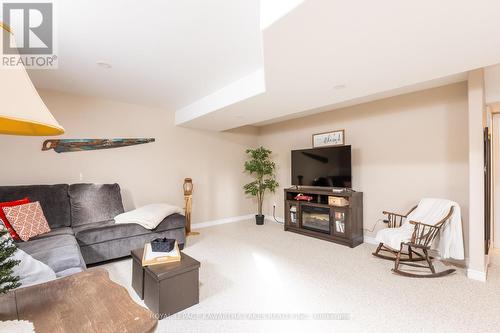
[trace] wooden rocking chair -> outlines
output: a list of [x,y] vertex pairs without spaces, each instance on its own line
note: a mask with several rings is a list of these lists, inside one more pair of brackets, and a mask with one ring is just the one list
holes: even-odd
[[[452,206],[445,217],[433,225],[426,224],[414,221],[409,221],[414,227],[410,241],[401,243],[399,251],[393,249],[386,246],[382,243],[380,243],[373,255],[387,260],[391,260],[395,261],[395,265],[392,271],[403,276],[421,278],[428,278],[441,277],[455,272],[455,268],[436,273],[435,269],[432,263],[432,257],[430,257],[428,252],[433,242],[439,233],[444,224],[449,220],[453,212]],[[387,212],[382,212],[388,216],[387,221],[389,228],[398,228],[402,226],[403,222],[407,217],[418,206],[415,206],[405,215]],[[427,268],[432,272],[429,274],[422,273],[418,274],[400,270],[402,265],[420,268]],[[394,255],[390,256],[380,254],[381,251],[388,252]],[[426,261],[427,265],[414,263],[412,262]],[[417,250],[423,251],[422,253],[415,251]],[[407,252],[404,251],[406,246]]]

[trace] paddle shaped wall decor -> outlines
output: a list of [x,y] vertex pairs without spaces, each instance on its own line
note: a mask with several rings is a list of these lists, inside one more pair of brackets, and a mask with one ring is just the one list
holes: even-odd
[[156,140],[153,138],[131,138],[129,139],[53,139],[44,141],[42,147],[42,151],[53,149],[57,153],[71,152],[106,149],[116,148],[149,143]]

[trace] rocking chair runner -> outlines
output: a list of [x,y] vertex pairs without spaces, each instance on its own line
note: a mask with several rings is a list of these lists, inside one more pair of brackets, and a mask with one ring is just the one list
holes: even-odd
[[[410,277],[441,277],[453,273],[456,269],[450,269],[437,273],[432,263],[433,258],[429,256],[428,252],[435,238],[436,238],[444,224],[448,221],[453,213],[453,208],[452,206],[445,217],[433,225],[426,224],[414,221],[409,221],[410,224],[414,226],[413,232],[410,241],[405,242],[401,242],[399,251],[393,249],[383,244],[385,243],[380,243],[373,255],[385,259],[395,261],[395,265],[392,271],[400,275]],[[405,220],[411,212],[417,208],[416,205],[405,215],[387,212],[382,213],[388,216],[386,222],[389,228],[400,228]],[[413,267],[430,269],[431,274],[420,274],[412,273],[401,270],[400,265],[405,265]],[[381,251],[388,252],[395,256],[389,256],[380,254]],[[427,265],[414,263],[412,262],[426,261]],[[406,246],[408,252],[403,252]],[[416,251],[416,249],[421,250],[422,253]]]

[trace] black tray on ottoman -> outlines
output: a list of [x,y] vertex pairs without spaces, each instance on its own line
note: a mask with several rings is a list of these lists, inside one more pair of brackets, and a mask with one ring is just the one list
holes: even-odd
[[132,286],[151,311],[155,312],[161,318],[171,315],[199,303],[199,272],[200,262],[181,252],[181,261],[177,262],[142,267],[142,262],[143,248],[132,250]]

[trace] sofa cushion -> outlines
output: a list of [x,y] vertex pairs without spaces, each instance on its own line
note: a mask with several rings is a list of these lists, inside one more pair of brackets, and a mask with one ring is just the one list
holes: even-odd
[[51,231],[47,233],[31,238],[30,241],[33,240],[49,237],[63,235],[74,235],[72,228],[68,227],[61,227],[59,228],[51,229]]
[[103,221],[99,222],[86,224],[73,227],[72,229],[75,235],[80,232],[84,230],[90,229],[94,229],[103,226],[112,225],[114,224],[114,220],[106,220],[108,221]]
[[80,268],[85,269],[86,267],[80,252],[79,246],[73,235],[60,235],[58,236],[47,237],[16,244],[19,248],[29,254],[34,258],[46,264],[54,270],[57,276],[61,276],[57,273],[70,269],[68,268]]
[[81,245],[80,249],[84,259],[87,264],[91,264],[122,257],[130,256],[131,250],[142,247],[146,243],[151,241],[156,238],[162,238],[164,237],[172,239],[177,239],[180,248],[181,250],[185,241],[185,229],[183,228],[174,229],[160,232],[151,231],[145,234],[139,235],[88,245]]
[[73,228],[77,240],[80,245],[88,245],[119,239],[141,235],[155,233],[180,228],[184,228],[185,217],[179,214],[172,214],[164,219],[155,229],[149,230],[138,224],[129,223],[119,224],[115,224],[113,220],[84,225]]
[[30,254],[40,251],[45,251],[52,248],[56,248],[69,245],[75,244],[75,238],[69,235],[58,235],[60,236],[49,237],[31,240],[27,242],[20,242],[16,243],[16,246],[21,249]]
[[68,198],[68,184],[61,184],[57,185],[33,185],[11,186],[0,186],[0,202],[17,200],[28,197],[31,202],[39,201],[50,228],[55,228],[72,225],[71,224],[70,206]]
[[72,226],[77,226],[90,223],[94,223],[113,219],[116,216],[124,212],[119,184],[71,184],[68,191],[70,200]]
[[77,240],[80,245],[88,245],[103,242],[145,234],[150,233],[150,231],[141,226],[137,224],[116,224],[112,223],[110,224],[102,224],[98,225],[93,228],[85,228],[76,232],[75,235]]
[[19,264],[13,267],[13,275],[19,277],[20,287],[26,287],[28,286],[42,283],[56,279],[56,274],[49,266],[38,260],[37,260],[27,253],[18,248],[11,258],[14,260],[19,260]]

